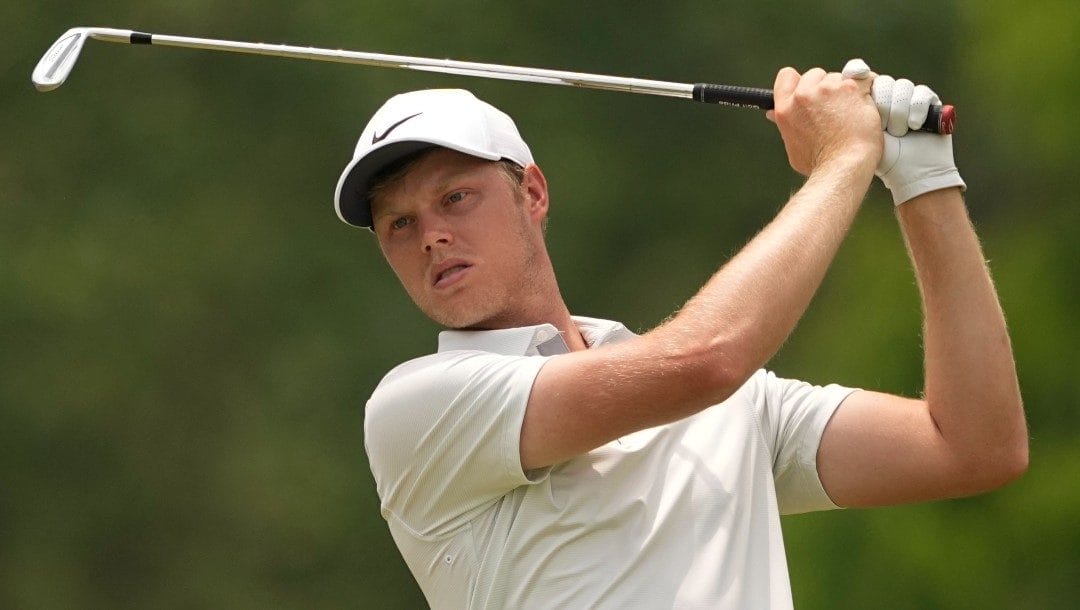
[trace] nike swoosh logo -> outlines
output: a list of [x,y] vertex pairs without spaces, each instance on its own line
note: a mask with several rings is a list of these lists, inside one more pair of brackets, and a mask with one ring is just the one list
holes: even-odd
[[372,143],[373,145],[383,140],[395,129],[407,121],[423,113],[418,111],[418,113],[404,118],[391,125],[380,135],[376,133],[373,134]]

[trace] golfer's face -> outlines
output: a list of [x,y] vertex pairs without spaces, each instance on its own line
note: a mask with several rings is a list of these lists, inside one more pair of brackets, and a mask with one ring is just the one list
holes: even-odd
[[405,175],[382,192],[373,204],[374,227],[383,253],[408,293],[421,310],[438,323],[451,328],[495,328],[513,325],[515,304],[527,286],[528,271],[535,251],[531,223],[520,203],[520,196],[497,164],[445,149],[438,149],[421,158]]

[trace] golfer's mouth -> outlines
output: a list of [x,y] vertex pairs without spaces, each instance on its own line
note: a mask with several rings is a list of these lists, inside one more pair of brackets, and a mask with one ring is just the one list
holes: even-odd
[[436,288],[444,288],[454,284],[464,277],[473,266],[463,261],[457,260],[450,260],[442,263],[435,268],[433,275],[433,286]]

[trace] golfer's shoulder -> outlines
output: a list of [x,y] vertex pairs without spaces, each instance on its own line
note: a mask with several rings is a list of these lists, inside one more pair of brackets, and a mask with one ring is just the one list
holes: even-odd
[[760,404],[768,394],[770,390],[770,384],[775,380],[775,376],[767,369],[762,368],[755,371],[732,395],[726,402],[738,401],[756,405]]
[[378,384],[369,401],[369,409],[380,405],[418,402],[446,401],[459,397],[471,386],[487,386],[500,383],[511,383],[519,377],[530,382],[542,360],[538,358],[519,356],[510,356],[477,350],[450,350],[424,356],[407,361],[391,369]]
[[782,397],[784,380],[777,377],[772,371],[762,368],[757,370],[723,403],[726,407],[742,409],[751,414],[760,423],[776,416],[770,410],[775,410]]

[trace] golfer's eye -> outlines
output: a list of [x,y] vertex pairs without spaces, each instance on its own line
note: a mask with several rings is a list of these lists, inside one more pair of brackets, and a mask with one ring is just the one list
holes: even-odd
[[404,216],[395,219],[391,221],[390,226],[391,230],[399,230],[403,229],[408,226],[411,222],[411,218]]
[[457,203],[464,199],[465,193],[461,191],[457,191],[450,194],[446,199],[447,203]]

